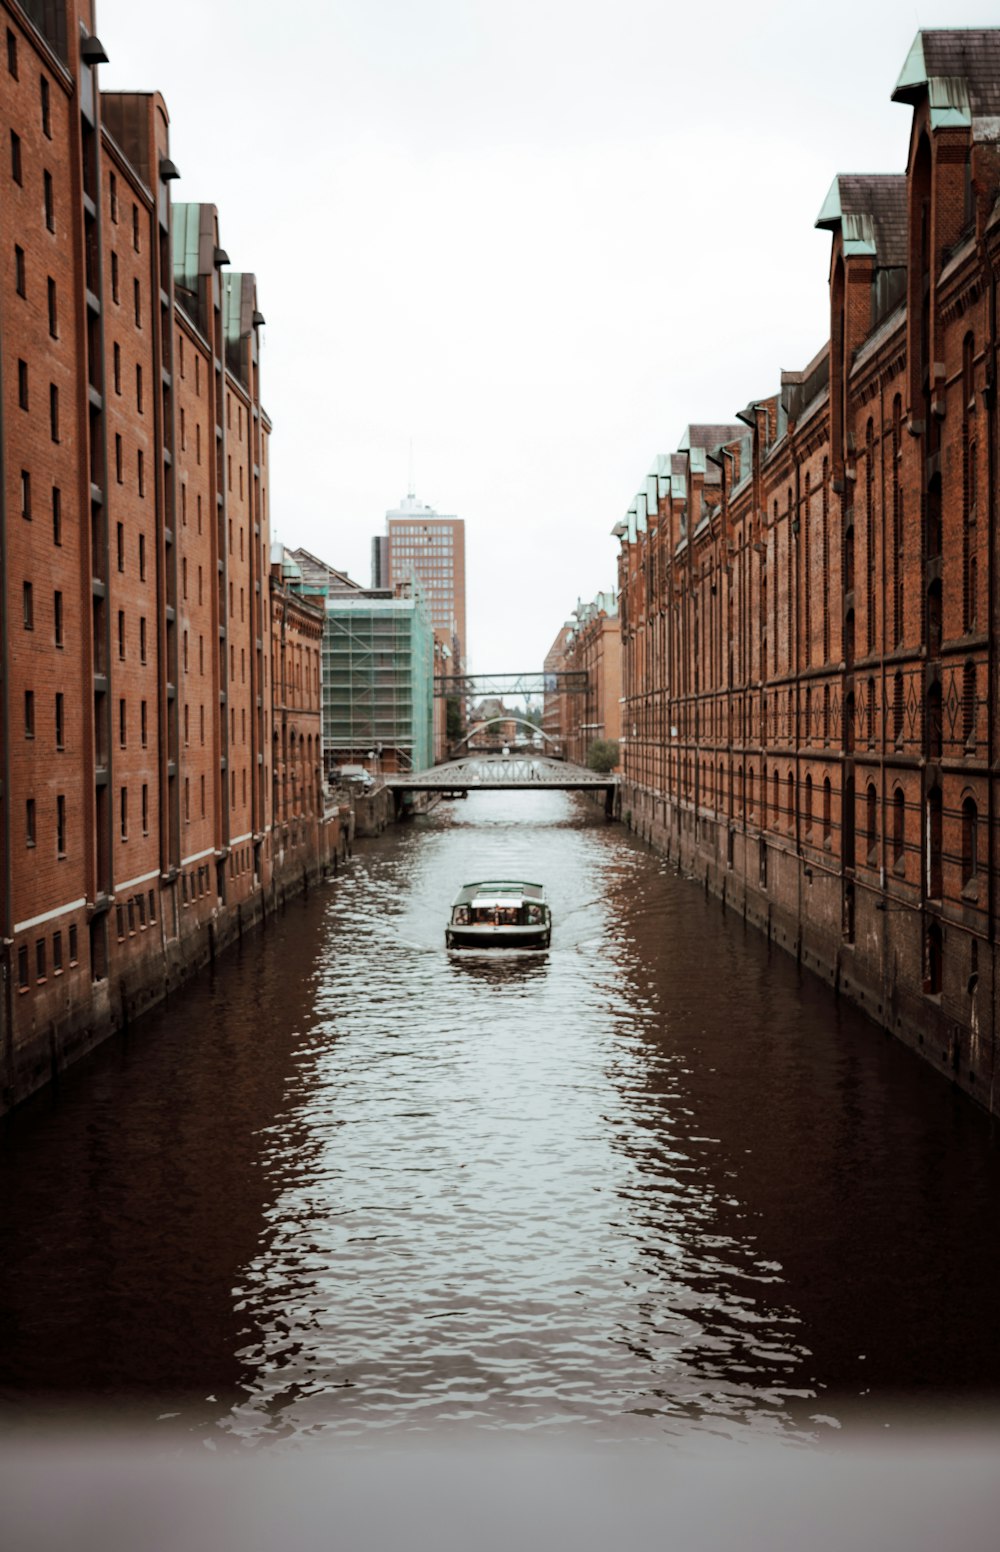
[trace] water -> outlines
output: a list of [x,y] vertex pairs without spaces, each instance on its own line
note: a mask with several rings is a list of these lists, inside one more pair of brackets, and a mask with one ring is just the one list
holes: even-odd
[[[578,797],[516,793],[473,796],[361,847],[348,873],[283,914],[149,1020],[0,1127],[0,1422],[7,1428],[86,1412],[223,1442],[508,1430],[609,1441],[697,1432],[798,1438],[914,1420],[965,1419],[1000,1396],[1000,1350],[992,1332],[1000,1266],[1000,1159],[990,1122],[902,1049]],[[447,907],[462,882],[495,874],[545,881],[556,921],[551,951],[494,957],[444,953]]]

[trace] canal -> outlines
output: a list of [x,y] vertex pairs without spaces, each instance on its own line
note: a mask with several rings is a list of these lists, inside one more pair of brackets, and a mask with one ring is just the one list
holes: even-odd
[[[1000,1397],[1000,1347],[993,1332],[1000,1277],[1000,1152],[990,1121],[934,1074],[581,798],[556,793],[473,795],[363,845],[340,879],[297,902],[128,1035],[109,1044],[0,1128],[0,1419],[5,1431],[44,1420],[113,1417],[220,1441],[512,1429],[613,1440],[706,1431],[789,1437],[972,1418]],[[442,934],[450,900],[463,881],[496,875],[544,880],[556,920],[551,952],[494,958],[445,955]]]

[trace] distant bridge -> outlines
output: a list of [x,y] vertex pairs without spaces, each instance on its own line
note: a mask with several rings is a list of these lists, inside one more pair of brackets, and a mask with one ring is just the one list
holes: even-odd
[[414,792],[465,793],[484,790],[562,790],[603,791],[605,795],[605,812],[611,817],[619,779],[615,775],[596,772],[577,765],[532,754],[473,755],[419,771],[385,775],[385,785],[397,793]]
[[439,697],[503,697],[507,695],[578,694],[587,692],[588,674],[586,670],[528,673],[439,675],[434,677],[434,696]]

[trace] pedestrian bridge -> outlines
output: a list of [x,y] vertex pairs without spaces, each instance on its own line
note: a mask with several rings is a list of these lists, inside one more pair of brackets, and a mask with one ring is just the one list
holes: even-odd
[[575,790],[604,792],[606,813],[612,815],[618,783],[617,776],[598,772],[567,762],[532,753],[505,755],[472,755],[420,771],[385,775],[385,785],[397,793],[414,792],[463,793],[484,790]]

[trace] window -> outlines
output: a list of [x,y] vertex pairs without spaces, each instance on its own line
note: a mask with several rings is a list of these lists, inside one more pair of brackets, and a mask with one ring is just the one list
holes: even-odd
[[133,247],[136,252],[140,252],[140,230],[139,209],[137,204],[133,203],[132,221],[133,235]]
[[[149,793],[148,784],[143,782],[141,792],[142,826],[142,832],[144,836],[149,834]],[[141,896],[140,898],[140,908],[141,906]]]
[[62,934],[58,929],[53,935],[53,971],[54,975],[62,974],[63,968]]
[[118,639],[118,655],[120,659],[124,659],[126,655],[126,645],[125,612],[120,610],[117,617]]
[[32,740],[35,736],[35,700],[33,691],[27,690],[24,695],[24,737]]
[[117,483],[121,484],[123,481],[123,443],[121,434],[115,433],[115,466]]
[[46,169],[43,173],[43,185],[45,220],[47,229],[51,232],[55,232],[54,199],[54,192],[52,175]]
[[47,284],[48,326],[50,337],[58,339],[57,289],[55,279],[48,277]]
[[122,748],[126,747],[127,743],[127,703],[125,698],[119,698],[119,743]]
[[128,789],[124,785],[120,790],[120,836],[123,841],[127,841],[128,837]]
[[140,661],[144,664],[147,660],[147,630],[146,617],[140,617]]
[[46,941],[43,937],[36,941],[36,980],[40,982],[44,982],[46,978]]
[[121,352],[119,342],[113,343],[113,374],[114,390],[117,395],[121,395]]
[[34,625],[33,612],[33,585],[29,582],[24,582],[22,592],[23,624],[25,630],[33,630]]
[[26,800],[26,845],[33,848],[36,844],[36,806],[34,798]]
[[68,944],[69,942],[69,961],[72,966],[78,963],[78,931],[76,923],[69,926]]
[[15,274],[17,294],[22,297],[26,297],[26,278],[25,255],[24,251],[20,246],[15,244]]
[[50,384],[49,402],[50,412],[50,436],[53,443],[58,443],[60,439],[59,430],[59,392],[56,384]]
[[24,360],[18,359],[18,399],[19,407],[25,411],[29,410],[29,382],[28,365]]
[[117,253],[111,253],[111,281],[112,299],[117,305],[120,301],[119,280],[119,265]]
[[57,751],[65,748],[64,700],[64,692],[56,692],[55,699],[55,739]]
[[19,185],[23,185],[23,177],[21,147],[21,139],[12,128],[10,135],[11,174],[13,181]]
[[21,470],[21,516],[27,520],[31,520],[31,480],[29,471]]
[[143,388],[142,369],[141,364],[137,364],[136,369],[136,392],[137,412],[143,414]]
[[18,79],[18,68],[17,37],[9,27],[6,34],[7,48],[7,62],[8,72],[14,79]]
[[145,535],[140,533],[138,537],[138,547],[139,569],[140,580],[146,581],[146,544]]
[[57,797],[57,854],[60,858],[65,857],[67,848],[66,815],[66,800],[64,795],[60,794]]
[[144,466],[144,456],[143,452],[140,448],[137,452],[137,481],[138,493],[140,497],[144,497],[145,491]]
[[141,744],[143,748],[147,747],[148,741],[148,704],[146,700],[142,700],[140,704],[140,722]]
[[978,872],[978,812],[976,802],[970,797],[966,797],[962,807],[962,882],[963,888],[974,881]]
[[26,945],[21,945],[18,949],[18,980],[19,990],[27,990],[29,983],[28,958],[28,949]]
[[43,133],[47,138],[52,139],[51,120],[50,83],[43,75],[40,79],[40,96],[41,118]]
[[190,822],[190,781],[189,777],[185,777],[184,782],[184,817],[186,822]]
[[109,194],[110,216],[113,223],[118,224],[118,206],[117,179],[115,174],[111,172],[109,180]]
[[138,328],[142,327],[141,304],[141,287],[139,279],[135,277],[133,286],[134,298],[134,315],[135,323]]
[[62,591],[56,590],[53,596],[53,617],[54,639],[56,647],[62,647],[64,642],[63,596]]
[[117,568],[120,573],[124,573],[125,569],[125,549],[124,526],[120,521],[116,526],[116,538]]

